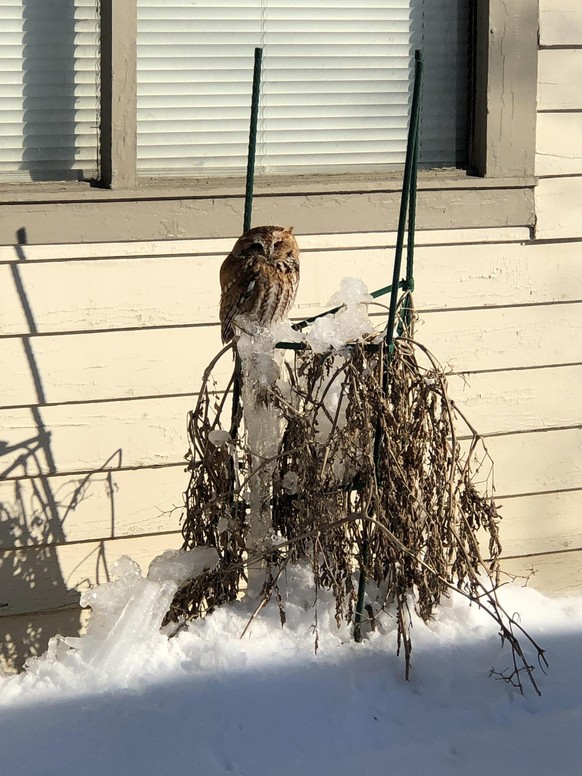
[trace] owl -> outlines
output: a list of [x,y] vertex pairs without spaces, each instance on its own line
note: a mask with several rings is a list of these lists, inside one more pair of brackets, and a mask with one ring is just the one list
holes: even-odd
[[262,326],[268,326],[285,318],[295,299],[299,278],[299,249],[292,232],[293,227],[263,226],[250,229],[239,238],[220,268],[221,295],[220,312],[222,339],[225,344],[235,335],[235,320],[238,315],[247,316]]

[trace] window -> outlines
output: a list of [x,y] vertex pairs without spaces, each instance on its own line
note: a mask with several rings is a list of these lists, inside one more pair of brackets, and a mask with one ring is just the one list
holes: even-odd
[[52,0],[46,3],[35,0],[1,0],[0,5],[0,117],[0,181],[86,180],[97,177],[98,141],[98,108],[97,103],[98,43],[97,0]]
[[[0,0],[2,74],[0,78],[0,185],[1,216],[0,241],[9,243],[25,223],[31,240],[74,241],[102,238],[101,214],[110,240],[236,235],[240,227],[254,46],[264,47],[263,90],[254,214],[262,220],[282,213],[304,232],[383,230],[398,219],[401,174],[390,174],[403,163],[413,49],[424,48],[425,70],[417,228],[436,229],[534,225],[534,182],[538,0],[511,0],[511,14],[504,0],[275,0]],[[55,207],[75,202],[76,208]]]
[[195,176],[242,174],[245,170],[254,46],[263,47],[263,74],[257,150],[258,173],[376,171],[398,168],[404,162],[415,47],[424,49],[426,79],[419,163],[425,167],[457,167],[466,164],[469,60],[469,0],[347,0],[207,0],[193,4],[190,0],[137,0],[137,172],[142,175]]

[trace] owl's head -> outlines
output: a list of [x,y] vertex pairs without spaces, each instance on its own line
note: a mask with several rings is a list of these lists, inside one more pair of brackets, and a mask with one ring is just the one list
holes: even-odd
[[251,253],[262,256],[270,263],[280,260],[299,259],[299,249],[293,233],[293,227],[269,226],[259,226],[249,230],[240,237],[234,247],[233,252]]

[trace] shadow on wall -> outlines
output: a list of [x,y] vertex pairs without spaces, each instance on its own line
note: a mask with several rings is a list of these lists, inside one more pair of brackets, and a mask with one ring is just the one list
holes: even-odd
[[[79,592],[70,588],[64,574],[61,554],[67,545],[66,532],[67,520],[85,499],[92,495],[91,489],[97,480],[101,490],[105,479],[110,514],[110,535],[115,536],[115,486],[111,469],[120,468],[122,461],[122,450],[116,450],[98,470],[72,478],[56,477],[57,471],[51,445],[51,436],[43,421],[43,407],[47,406],[43,383],[31,340],[38,332],[20,272],[19,262],[26,260],[25,248],[26,238],[24,230],[19,230],[17,250],[19,261],[12,265],[13,278],[27,322],[28,333],[22,335],[21,340],[35,388],[37,402],[29,408],[35,435],[12,444],[0,439],[0,665],[9,670],[19,669],[28,656],[44,652],[50,637],[56,632],[56,620],[37,613],[49,609],[58,609],[58,630],[65,635],[77,635],[80,627]],[[82,551],[68,565],[68,575],[86,561],[96,565],[93,578],[99,582],[110,580],[104,549],[104,542],[100,542],[97,552],[92,545],[85,558]],[[80,582],[77,574],[75,584]]]
[[[24,131],[21,169],[28,172],[34,181],[84,179],[82,172],[73,170],[76,155],[75,38],[75,0],[54,0],[50,3],[44,3],[37,0],[23,0],[22,6],[23,20],[23,113]],[[50,42],[50,60],[38,53],[47,50],[47,35]]]

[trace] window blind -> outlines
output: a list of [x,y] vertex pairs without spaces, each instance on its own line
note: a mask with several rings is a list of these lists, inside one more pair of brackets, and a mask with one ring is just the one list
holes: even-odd
[[420,162],[426,167],[458,165],[464,163],[469,61],[469,0],[204,0],[195,4],[187,0],[138,0],[138,172],[143,175],[184,175],[243,174],[246,160],[254,46],[263,46],[263,68],[256,169],[262,173],[311,172],[390,169],[403,165],[411,96],[414,48],[424,48],[426,74]]
[[62,180],[97,177],[98,122],[97,86],[98,80],[98,33],[97,0],[3,0],[0,4],[0,179],[7,181],[36,180]]

